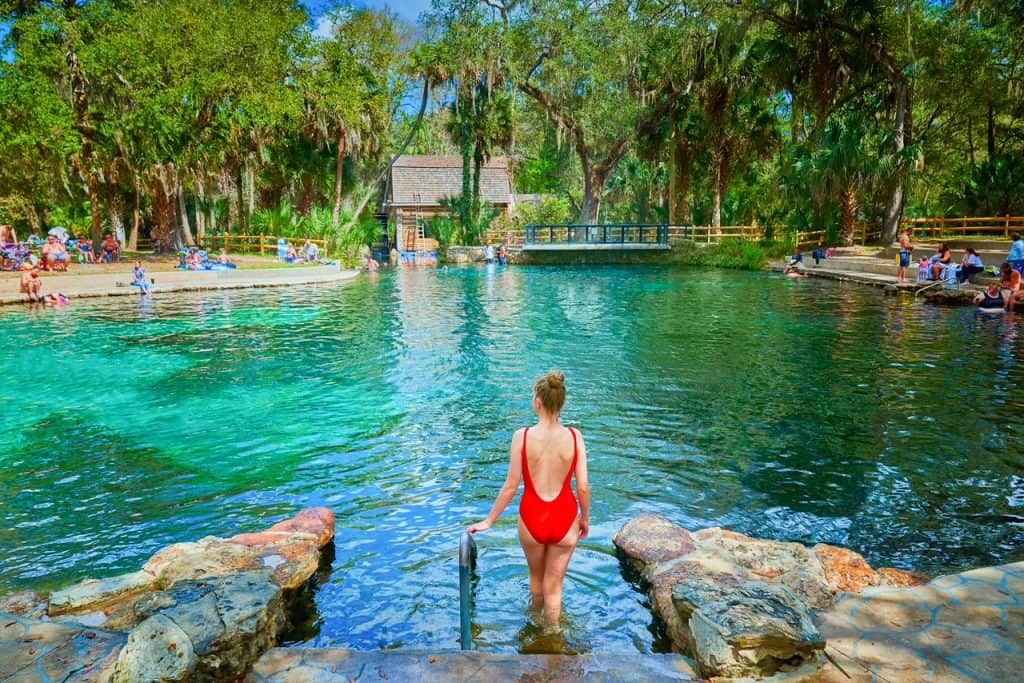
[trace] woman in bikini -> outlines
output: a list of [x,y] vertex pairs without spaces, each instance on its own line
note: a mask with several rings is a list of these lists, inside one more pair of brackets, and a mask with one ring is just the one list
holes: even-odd
[[[521,481],[526,481],[521,503],[518,536],[529,566],[530,578],[531,608],[542,611],[548,625],[557,625],[561,615],[563,582],[569,562],[579,540],[586,538],[589,532],[590,490],[587,471],[586,449],[581,432],[560,424],[560,413],[565,400],[564,376],[559,372],[552,372],[536,382],[534,387],[533,408],[539,418],[536,425],[516,431],[512,441],[508,471],[503,487],[486,519],[467,528],[470,533],[488,530],[504,511],[517,492]],[[579,502],[574,498],[570,482],[575,474]]]

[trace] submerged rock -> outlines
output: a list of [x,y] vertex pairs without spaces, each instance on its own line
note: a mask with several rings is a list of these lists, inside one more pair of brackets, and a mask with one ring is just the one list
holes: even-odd
[[811,675],[821,666],[825,644],[812,619],[812,612],[831,606],[839,593],[900,581],[914,581],[928,578],[898,570],[873,570],[860,555],[850,550],[822,544],[810,549],[800,544],[761,540],[716,527],[692,533],[657,515],[643,515],[627,522],[613,539],[618,550],[649,584],[654,611],[661,617],[676,649],[693,657],[703,677],[760,678],[776,675]]
[[977,292],[972,289],[962,288],[953,288],[949,289],[941,288],[924,291],[921,295],[926,302],[937,305],[958,306],[966,306],[974,304],[974,298]]

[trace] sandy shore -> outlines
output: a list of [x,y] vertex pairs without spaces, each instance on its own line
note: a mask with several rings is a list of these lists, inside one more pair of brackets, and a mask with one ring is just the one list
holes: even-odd
[[[219,289],[284,286],[349,280],[358,275],[359,271],[342,269],[337,265],[281,265],[270,259],[255,257],[234,258],[239,269],[220,271],[185,271],[173,268],[177,261],[150,257],[144,260],[147,273],[155,282],[153,288],[155,297],[165,292],[214,290]],[[140,296],[139,289],[130,285],[132,261],[123,261],[117,264],[87,265],[73,264],[68,272],[40,272],[43,283],[43,294],[61,293],[72,299],[77,298],[115,296]],[[0,304],[25,304],[28,296],[20,292],[20,272],[2,272],[0,276]]]

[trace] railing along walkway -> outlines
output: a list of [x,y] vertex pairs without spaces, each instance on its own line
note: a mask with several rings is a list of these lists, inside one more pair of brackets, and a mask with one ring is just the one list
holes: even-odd
[[668,226],[663,224],[603,224],[599,225],[577,224],[559,224],[555,225],[527,225],[524,230],[524,250],[562,249],[669,249],[669,239]]

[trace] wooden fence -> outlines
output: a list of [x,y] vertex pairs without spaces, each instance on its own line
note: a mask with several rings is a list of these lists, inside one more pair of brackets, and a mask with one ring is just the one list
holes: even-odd
[[968,217],[946,218],[906,218],[901,220],[900,232],[910,227],[918,237],[1000,235],[1007,239],[1011,232],[1024,232],[1024,217],[1003,216],[1001,217]]
[[[223,249],[231,253],[243,253],[276,254],[278,236],[261,234],[257,235],[224,234],[220,235],[205,235],[202,239],[200,246],[209,251]],[[307,240],[317,246],[322,253],[326,251],[327,241],[319,239],[299,238],[282,238],[295,245],[298,250]],[[142,251],[151,251],[153,247],[151,239],[140,236],[137,241],[137,250]]]

